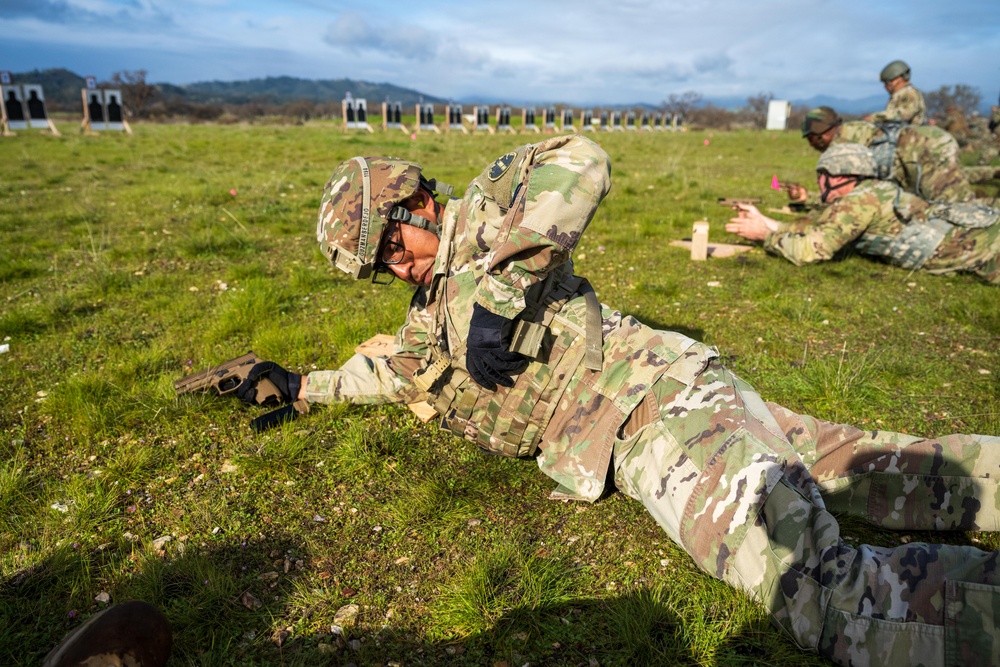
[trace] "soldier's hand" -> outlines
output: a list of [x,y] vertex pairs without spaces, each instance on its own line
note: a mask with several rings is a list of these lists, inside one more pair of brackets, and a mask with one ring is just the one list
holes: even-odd
[[236,392],[241,400],[252,405],[265,403],[272,399],[282,403],[290,403],[296,400],[301,389],[302,375],[286,370],[272,361],[261,361],[254,365],[248,373],[246,379],[237,387]]
[[798,184],[790,183],[785,186],[788,196],[790,201],[798,203],[806,202],[808,198],[808,190],[804,187]]
[[513,334],[513,321],[491,312],[476,303],[473,307],[473,313],[466,345],[467,370],[475,382],[484,388],[494,392],[499,385],[511,388],[514,384],[513,376],[522,371],[528,360],[522,355],[508,350]]

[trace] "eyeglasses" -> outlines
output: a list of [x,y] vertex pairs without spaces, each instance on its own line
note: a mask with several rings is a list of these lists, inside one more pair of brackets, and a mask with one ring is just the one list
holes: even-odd
[[385,237],[377,256],[377,261],[372,274],[372,280],[373,284],[386,285],[391,284],[396,276],[388,267],[402,262],[406,255],[406,249],[402,242],[402,235],[398,224],[390,223],[386,230]]

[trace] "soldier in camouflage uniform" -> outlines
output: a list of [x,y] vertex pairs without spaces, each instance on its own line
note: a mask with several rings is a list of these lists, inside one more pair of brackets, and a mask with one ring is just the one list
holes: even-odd
[[915,125],[923,125],[926,121],[926,107],[922,94],[910,82],[910,68],[904,61],[898,60],[887,64],[880,74],[880,78],[886,90],[890,94],[890,98],[884,111],[871,114],[865,119],[874,122],[899,121]]
[[[813,148],[821,152],[838,143],[858,143],[872,148],[876,153],[879,169],[879,178],[897,182],[906,191],[934,201],[970,201],[975,195],[959,162],[959,145],[949,133],[935,126],[919,126],[861,121],[843,121],[832,108],[824,106],[810,110],[803,121],[802,134]],[[805,200],[808,193],[802,188],[803,192],[789,192],[790,196]]]
[[829,260],[842,250],[848,248],[908,269],[921,269],[934,274],[973,272],[992,284],[1000,284],[1000,210],[972,203],[930,202],[902,190],[897,183],[876,179],[877,165],[870,149],[860,144],[836,144],[823,153],[817,165],[821,193],[828,206],[800,222],[783,223],[764,216],[753,206],[740,206],[740,215],[727,223],[727,230],[749,239],[762,241],[766,250],[784,257],[796,265]]
[[[1000,438],[955,435],[933,441],[892,433],[866,432],[801,416],[768,402],[720,364],[718,351],[677,333],[656,330],[599,303],[585,280],[575,275],[570,256],[610,186],[610,159],[595,143],[579,135],[523,146],[499,158],[471,183],[463,198],[442,205],[432,202],[417,165],[387,158],[354,158],[335,169],[322,200],[317,233],[323,253],[337,266],[357,278],[391,274],[418,286],[390,357],[353,356],[340,370],[311,372],[304,379],[270,364],[271,381],[311,403],[376,403],[426,401],[436,408],[442,427],[492,453],[536,458],[539,467],[559,484],[553,497],[597,501],[612,471],[616,487],[642,503],[671,538],[684,547],[702,569],[755,596],[792,640],[841,664],[956,665],[968,656],[1000,665],[1000,637],[995,639],[994,609],[1000,605],[997,556],[967,547],[910,544],[894,549],[849,546],[842,541],[831,511],[857,512],[879,524],[896,528],[995,529],[1000,525]],[[240,393],[252,399],[252,380]]]

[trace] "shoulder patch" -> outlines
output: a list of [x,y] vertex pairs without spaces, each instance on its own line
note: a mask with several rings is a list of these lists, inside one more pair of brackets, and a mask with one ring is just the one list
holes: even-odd
[[506,173],[517,157],[517,151],[512,151],[498,158],[491,166],[488,173],[489,180],[496,181],[502,177]]

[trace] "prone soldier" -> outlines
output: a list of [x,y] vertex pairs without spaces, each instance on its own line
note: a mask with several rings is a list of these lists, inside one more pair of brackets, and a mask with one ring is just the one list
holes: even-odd
[[829,205],[797,222],[783,223],[765,216],[752,206],[739,206],[739,215],[727,224],[726,229],[745,238],[762,242],[767,251],[782,256],[797,265],[829,260],[845,247],[908,269],[921,269],[934,274],[973,272],[991,284],[1000,284],[1000,211],[971,202],[931,202],[904,191],[897,183],[878,179],[878,166],[870,148],[860,144],[845,143],[832,146],[823,153],[816,164],[821,198]]
[[[836,144],[857,143],[871,148],[876,158],[879,179],[896,181],[906,191],[931,200],[954,201],[970,201],[975,195],[959,162],[959,147],[954,137],[940,128],[933,126],[861,121],[844,122],[834,109],[823,106],[809,110],[803,122],[802,134],[814,149],[821,152]],[[789,193],[790,197],[804,200],[808,193],[804,189]]]
[[[374,403],[426,401],[436,409],[442,427],[492,453],[536,459],[539,468],[559,484],[552,497],[596,501],[605,491],[610,471],[616,487],[643,504],[670,538],[684,547],[701,569],[753,595],[797,644],[842,664],[953,664],[945,648],[1000,664],[1000,642],[993,610],[1000,606],[998,555],[970,547],[908,544],[892,549],[850,546],[841,539],[833,512],[857,513],[885,527],[955,530],[997,526],[1000,521],[1000,438],[958,435],[932,440],[827,423],[766,402],[745,382],[723,367],[717,351],[679,333],[657,330],[600,303],[585,279],[575,274],[570,256],[611,185],[609,157],[594,142],[577,134],[519,147],[494,161],[468,187],[463,198],[440,204],[418,164],[390,158],[356,157],[336,167],[325,189],[316,232],[322,252],[334,265],[355,278],[385,282],[395,277],[417,287],[389,357],[354,356],[338,370],[313,371],[302,379],[299,396],[313,403]],[[886,483],[868,484],[873,473]]]

